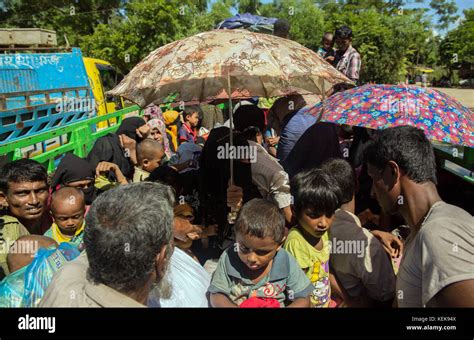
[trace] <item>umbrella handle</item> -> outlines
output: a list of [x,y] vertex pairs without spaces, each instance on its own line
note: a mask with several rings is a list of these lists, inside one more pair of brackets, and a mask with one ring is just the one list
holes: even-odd
[[[229,104],[229,125],[230,133],[229,137],[230,150],[233,146],[233,108],[231,96],[231,91],[230,74],[230,70],[228,70],[227,77],[228,92]],[[233,160],[231,156],[230,159],[230,182],[232,186],[234,182]]]
[[[229,139],[230,147],[229,149],[233,147],[233,108],[231,94],[230,71],[228,69],[227,78],[228,91],[229,105],[229,124],[230,132]],[[232,208],[227,217],[229,225],[235,224],[239,210],[240,209],[234,209]],[[234,178],[233,159],[234,158],[230,157],[230,185],[234,185]]]

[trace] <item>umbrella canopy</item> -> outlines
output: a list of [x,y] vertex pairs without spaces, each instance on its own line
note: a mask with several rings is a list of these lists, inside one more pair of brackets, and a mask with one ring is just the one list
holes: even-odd
[[151,103],[161,104],[170,93],[177,93],[176,102],[208,102],[218,99],[227,99],[230,85],[231,98],[237,99],[258,96],[265,97],[284,96],[292,93],[307,94],[327,94],[336,83],[353,83],[314,52],[293,41],[270,35],[240,30],[216,30],[205,32],[160,47],[135,66],[119,85],[109,92],[111,95],[122,96],[144,108]]
[[473,112],[453,98],[443,93],[433,89],[402,85],[366,85],[335,94],[326,100],[323,104],[316,104],[308,113],[320,115],[322,111],[321,120],[334,123],[352,125],[376,129],[384,129],[394,126],[411,125],[423,130],[429,139],[463,146],[474,147],[474,131]]

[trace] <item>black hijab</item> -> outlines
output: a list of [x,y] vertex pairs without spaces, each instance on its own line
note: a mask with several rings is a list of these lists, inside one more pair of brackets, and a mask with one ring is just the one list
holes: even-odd
[[90,205],[96,196],[96,193],[94,185],[95,172],[91,165],[86,160],[68,152],[60,162],[53,176],[51,184],[52,190],[55,191],[58,186],[66,186],[72,182],[86,180],[92,180],[91,185],[86,189],[80,189],[84,192],[86,204]]
[[137,135],[136,130],[144,125],[146,125],[146,123],[144,119],[140,117],[128,117],[123,120],[120,126],[116,132],[117,137],[118,136],[122,134],[123,134],[133,139],[134,139],[137,143],[144,139]]
[[[124,176],[130,179],[133,177],[133,167],[127,157],[125,152],[120,143],[119,135],[123,134],[133,139],[138,143],[142,140],[136,133],[136,129],[146,124],[142,118],[138,117],[128,117],[123,120],[116,133],[111,133],[97,139],[92,149],[88,155],[87,160],[94,169],[97,167],[98,163],[104,161],[116,164],[120,169]],[[109,174],[109,180],[114,181],[116,180],[114,174]]]

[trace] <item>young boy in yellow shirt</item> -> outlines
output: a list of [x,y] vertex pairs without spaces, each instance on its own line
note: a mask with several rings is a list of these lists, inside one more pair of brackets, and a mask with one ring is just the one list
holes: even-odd
[[334,218],[335,211],[339,208],[342,195],[339,187],[336,182],[323,171],[319,169],[310,169],[296,175],[292,180],[290,186],[294,202],[292,206],[293,214],[298,219],[298,225],[290,230],[283,248],[295,257],[298,263],[312,283],[313,289],[311,296],[311,306],[316,307],[329,307],[331,296],[331,287],[329,269],[330,243],[328,233]]

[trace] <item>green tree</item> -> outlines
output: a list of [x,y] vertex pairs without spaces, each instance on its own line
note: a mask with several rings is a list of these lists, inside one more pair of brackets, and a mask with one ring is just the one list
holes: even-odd
[[465,69],[469,69],[474,63],[474,9],[469,9],[464,11],[465,18],[460,23],[458,27],[448,33],[442,41],[440,45],[440,63],[446,67],[449,71],[450,77],[452,74],[452,70],[460,68],[462,65]]
[[261,14],[260,9],[262,5],[261,1],[257,0],[231,0],[230,2],[228,1],[225,3],[230,3],[238,12],[242,14],[245,13],[257,14],[257,15]]
[[311,49],[317,50],[324,30],[324,11],[313,4],[313,1],[309,0],[283,0],[281,1],[275,1],[271,4],[266,4],[260,7],[261,14],[268,17],[285,18],[290,22],[290,38]]
[[109,25],[101,24],[97,25],[94,33],[84,37],[80,46],[86,55],[106,60],[110,62],[125,74],[152,51],[163,45],[199,32],[212,29],[218,22],[231,15],[228,6],[222,3],[215,3],[209,12],[203,11],[204,7],[202,3],[191,0],[144,0],[127,2],[123,10],[124,14],[118,13],[111,19]]
[[95,27],[99,24],[106,24],[109,20],[119,9],[121,4],[121,0],[83,0],[79,1],[71,0],[6,0],[3,5],[5,10],[0,12],[0,22],[3,27],[32,28],[31,27],[50,29],[57,31],[58,43],[63,46],[66,42],[64,35],[66,35],[69,43],[73,46],[78,46],[84,35],[92,34]]
[[450,23],[454,22],[460,17],[456,14],[458,9],[457,6],[453,0],[431,0],[430,6],[436,13],[439,17],[439,24],[436,26],[441,29],[447,29]]

